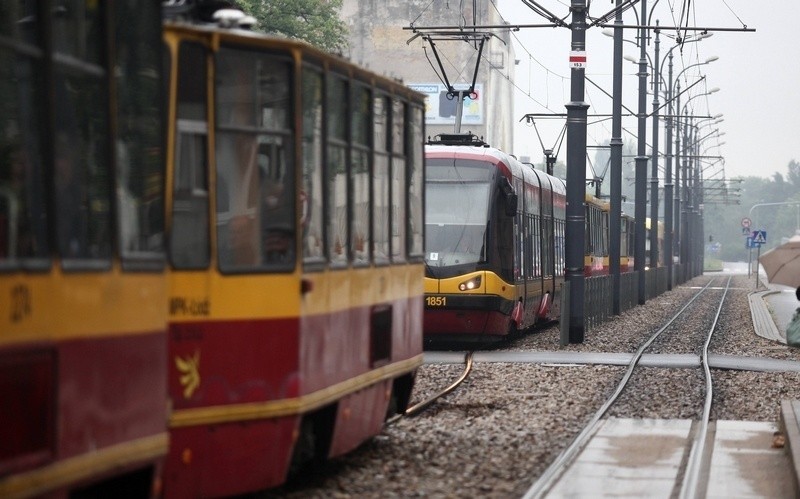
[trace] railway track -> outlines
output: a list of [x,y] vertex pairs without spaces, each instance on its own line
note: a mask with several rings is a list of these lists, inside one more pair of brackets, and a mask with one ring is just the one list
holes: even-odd
[[[593,472],[613,476],[637,470],[647,475],[648,497],[658,496],[654,470],[674,481],[665,497],[678,497],[689,466],[690,454],[698,435],[706,397],[701,357],[706,358],[713,373],[714,387],[702,462],[718,461],[710,470],[701,466],[697,485],[702,489],[708,481],[738,487],[733,495],[745,496],[749,486],[758,491],[750,497],[786,497],[794,494],[756,487],[757,479],[742,487],[743,469],[760,470],[776,486],[793,478],[784,462],[786,450],[775,446],[782,399],[800,399],[800,352],[755,335],[747,299],[752,287],[744,276],[735,276],[728,287],[727,278],[702,276],[608,322],[587,336],[584,343],[560,348],[558,327],[525,336],[500,348],[472,352],[470,372],[465,376],[467,352],[447,351],[425,353],[425,365],[420,368],[413,402],[437,398],[414,416],[397,418],[382,434],[351,454],[317,470],[301,484],[271,492],[265,497],[481,497],[498,498],[523,497],[565,450],[615,390],[639,348],[669,321],[704,287],[705,291],[644,350],[626,388],[607,412],[572,469],[585,479]],[[556,497],[568,495],[558,482],[541,496]],[[433,397],[461,377],[461,383],[443,397]],[[726,470],[716,466],[723,457],[739,464]],[[601,454],[591,446],[603,441],[607,447]],[[709,341],[708,335],[717,314],[719,321]],[[633,465],[623,462],[625,457],[635,457]],[[565,472],[567,482],[580,483]],[[589,458],[603,456],[605,463]],[[740,454],[721,453],[724,448]],[[702,353],[708,340],[708,355]]]
[[[731,278],[727,277],[721,289],[711,285],[719,279],[709,280],[675,315],[643,342],[628,364],[625,373],[615,389],[567,448],[559,455],[525,494],[524,498],[559,497],[601,491],[600,495],[611,496],[645,494],[652,496],[691,498],[706,497],[710,486],[720,488],[717,476],[712,481],[712,448],[714,444],[731,445],[730,434],[749,435],[751,442],[756,441],[754,451],[762,460],[766,454],[774,461],[774,467],[778,469],[785,454],[777,449],[769,455],[762,452],[765,447],[775,449],[779,447],[771,437],[776,429],[772,424],[744,424],[732,425],[725,422],[711,423],[714,388],[709,359],[709,346],[718,327],[721,312],[730,288]],[[691,316],[711,318],[690,345],[682,344],[678,347],[695,350],[700,360],[697,368],[702,371],[703,403],[698,419],[607,419],[608,412],[629,385],[640,364],[644,354],[653,349],[664,350],[670,342],[680,342],[681,336],[672,333],[675,325]],[[615,439],[612,434],[625,439],[626,455],[614,461],[615,477],[600,473],[584,474],[588,462],[597,458],[585,456],[607,447]],[[775,481],[775,475],[771,475],[770,483],[756,485],[763,492],[766,486],[779,496],[792,490],[789,479],[782,484]],[[653,445],[661,458],[649,465],[642,464],[641,458],[648,453],[652,456]],[[710,298],[699,304],[700,298],[713,293],[718,295],[716,306]],[[739,470],[739,480],[754,481],[754,476],[741,477],[744,468]],[[724,449],[717,451],[717,456],[725,453]]]

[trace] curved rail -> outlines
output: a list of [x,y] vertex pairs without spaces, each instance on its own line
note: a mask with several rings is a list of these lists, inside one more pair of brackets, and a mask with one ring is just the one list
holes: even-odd
[[593,416],[587,424],[568,447],[556,458],[526,493],[523,499],[540,498],[554,485],[565,469],[577,456],[598,429],[601,419],[623,391],[629,381],[645,350],[667,329],[682,315],[689,306],[709,288],[714,279],[712,279],[693,296],[684,306],[644,343],[640,347],[634,355],[627,367],[625,374],[614,392]]
[[433,396],[406,409],[406,411],[402,414],[398,414],[386,421],[386,424],[391,424],[403,417],[414,417],[423,411],[434,402],[438,399],[448,394],[461,384],[467,377],[472,370],[473,362],[473,352],[471,351],[465,355],[465,370],[457,380],[447,387]]

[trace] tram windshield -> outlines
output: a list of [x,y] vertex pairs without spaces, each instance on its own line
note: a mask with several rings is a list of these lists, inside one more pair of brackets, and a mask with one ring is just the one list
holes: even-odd
[[467,166],[453,165],[450,159],[450,165],[427,165],[425,257],[427,264],[432,267],[444,267],[482,262],[486,260],[486,236],[491,188],[491,171],[484,163]]

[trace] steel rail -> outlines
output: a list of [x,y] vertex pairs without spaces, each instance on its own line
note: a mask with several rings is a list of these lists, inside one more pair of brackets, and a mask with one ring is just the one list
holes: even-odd
[[414,417],[423,411],[435,401],[451,392],[461,384],[467,377],[472,370],[473,362],[473,352],[471,351],[465,354],[465,370],[457,380],[441,391],[427,399],[416,404],[406,409],[403,414],[398,414],[386,421],[386,425],[391,424],[403,417]]
[[682,485],[680,499],[692,499],[698,496],[698,485],[708,431],[713,395],[713,386],[708,358],[708,348],[712,337],[717,327],[723,306],[729,289],[732,276],[729,276],[720,303],[704,344],[701,356],[706,385],[706,394],[700,428],[696,436],[692,450],[689,457],[689,461]]
[[599,428],[599,424],[602,418],[620,395],[629,381],[645,350],[667,329],[680,317],[691,304],[709,288],[714,279],[712,279],[702,288],[671,318],[644,343],[640,347],[629,363],[624,376],[613,393],[593,416],[587,424],[568,447],[558,456],[524,495],[523,499],[538,498],[543,497],[561,476],[569,464],[571,464]]

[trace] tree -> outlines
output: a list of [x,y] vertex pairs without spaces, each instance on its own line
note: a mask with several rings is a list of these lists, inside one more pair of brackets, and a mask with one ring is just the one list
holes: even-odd
[[800,191],[800,163],[794,160],[791,160],[788,166],[788,180],[792,187],[792,191],[796,192]]
[[342,0],[238,0],[239,7],[248,14],[256,18],[258,24],[253,28],[256,31],[303,40],[324,50],[341,53],[348,45],[348,31],[346,26],[339,16],[339,11],[342,6]]

